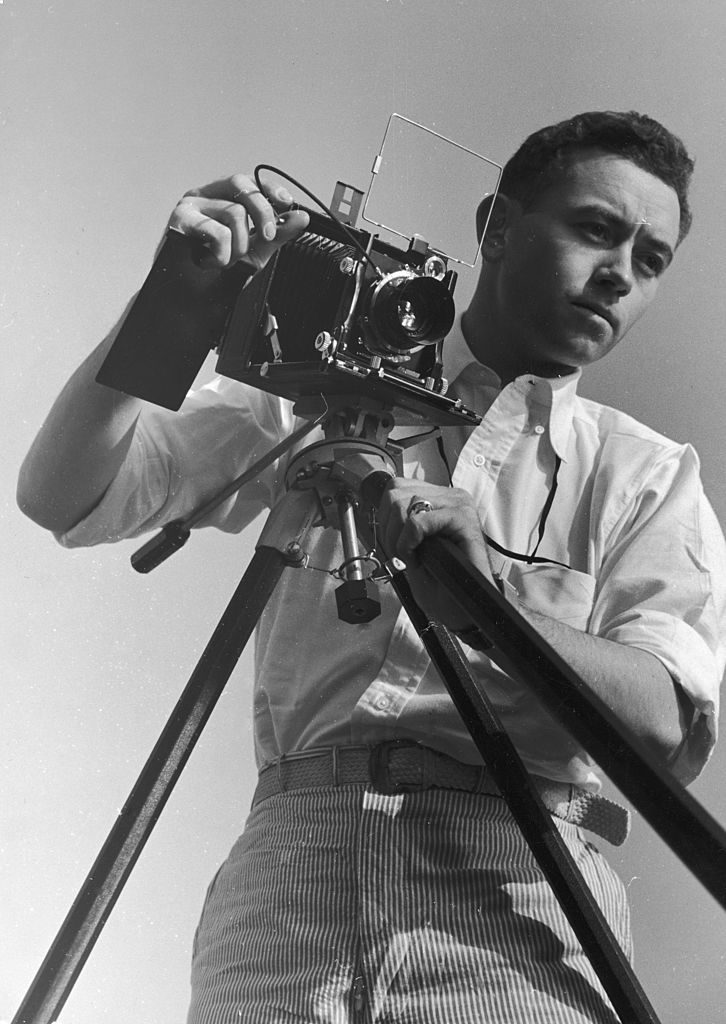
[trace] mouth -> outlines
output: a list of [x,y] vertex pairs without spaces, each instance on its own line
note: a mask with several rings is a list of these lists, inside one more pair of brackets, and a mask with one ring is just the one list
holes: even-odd
[[612,312],[609,308],[595,302],[578,300],[570,303],[576,308],[592,314],[607,322],[613,332],[617,332],[617,320]]

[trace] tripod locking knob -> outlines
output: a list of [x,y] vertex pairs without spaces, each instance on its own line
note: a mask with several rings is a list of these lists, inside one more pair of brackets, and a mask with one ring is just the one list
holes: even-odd
[[351,579],[343,582],[335,591],[338,615],[341,620],[352,624],[368,622],[380,615],[381,605],[378,599],[378,590],[376,584],[367,579]]

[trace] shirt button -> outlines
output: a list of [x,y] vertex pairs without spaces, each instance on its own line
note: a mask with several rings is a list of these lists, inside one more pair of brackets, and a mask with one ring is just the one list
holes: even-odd
[[390,705],[391,701],[389,697],[384,695],[380,695],[375,702],[375,706],[380,710],[386,710]]
[[535,434],[542,435],[545,431],[545,427],[540,424],[539,424],[534,427],[534,430]]
[[473,458],[473,462],[475,466],[480,467],[485,464],[485,457],[480,454],[476,454]]

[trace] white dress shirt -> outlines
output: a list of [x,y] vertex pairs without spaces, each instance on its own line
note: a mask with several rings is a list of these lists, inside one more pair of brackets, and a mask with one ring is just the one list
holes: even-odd
[[[457,396],[484,418],[477,428],[447,427],[442,432],[453,484],[474,496],[486,534],[509,551],[529,555],[536,543],[539,519],[551,489],[556,455],[561,460],[556,492],[539,552],[554,564],[529,564],[493,554],[493,566],[515,587],[523,604],[592,634],[652,652],[662,662],[696,707],[693,724],[673,770],[686,783],[702,769],[715,741],[719,686],[726,660],[726,556],[722,534],[700,485],[698,459],[691,446],[676,444],[624,414],[576,395],[579,374],[552,380],[525,374],[502,389],[495,374],[474,360],[457,324],[445,344],[445,370]],[[469,763],[481,760],[470,737],[390,587],[381,587],[382,615],[368,624],[352,625],[338,621],[333,592],[339,581],[317,570],[285,570],[257,628],[254,704],[256,757],[261,767],[285,753],[321,746],[369,743],[400,737],[416,739]],[[287,401],[227,379],[219,379],[189,396],[179,413],[146,407],[124,466],[95,511],[59,540],[68,547],[130,538],[189,512],[299,426]],[[483,653],[466,652],[530,771],[597,791],[601,783],[591,758],[544,709],[528,688],[506,676]],[[286,457],[216,509],[203,524],[237,533],[283,494]],[[406,451],[405,476],[443,485],[450,483],[447,468],[433,437]],[[312,567],[336,568],[344,558],[338,533],[318,526],[305,542]],[[416,430],[394,429],[394,439]],[[304,443],[320,439],[316,431]]]

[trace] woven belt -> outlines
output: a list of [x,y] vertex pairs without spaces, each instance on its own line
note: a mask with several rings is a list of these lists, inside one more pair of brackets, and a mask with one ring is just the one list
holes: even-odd
[[[380,793],[392,795],[435,788],[458,790],[501,797],[501,793],[485,766],[469,765],[413,741],[396,740],[371,746],[317,748],[286,755],[261,769],[252,805],[289,790],[357,785],[368,786]],[[544,805],[554,816],[592,831],[614,845],[621,845],[627,837],[630,825],[629,811],[614,802],[573,785],[531,775]]]

